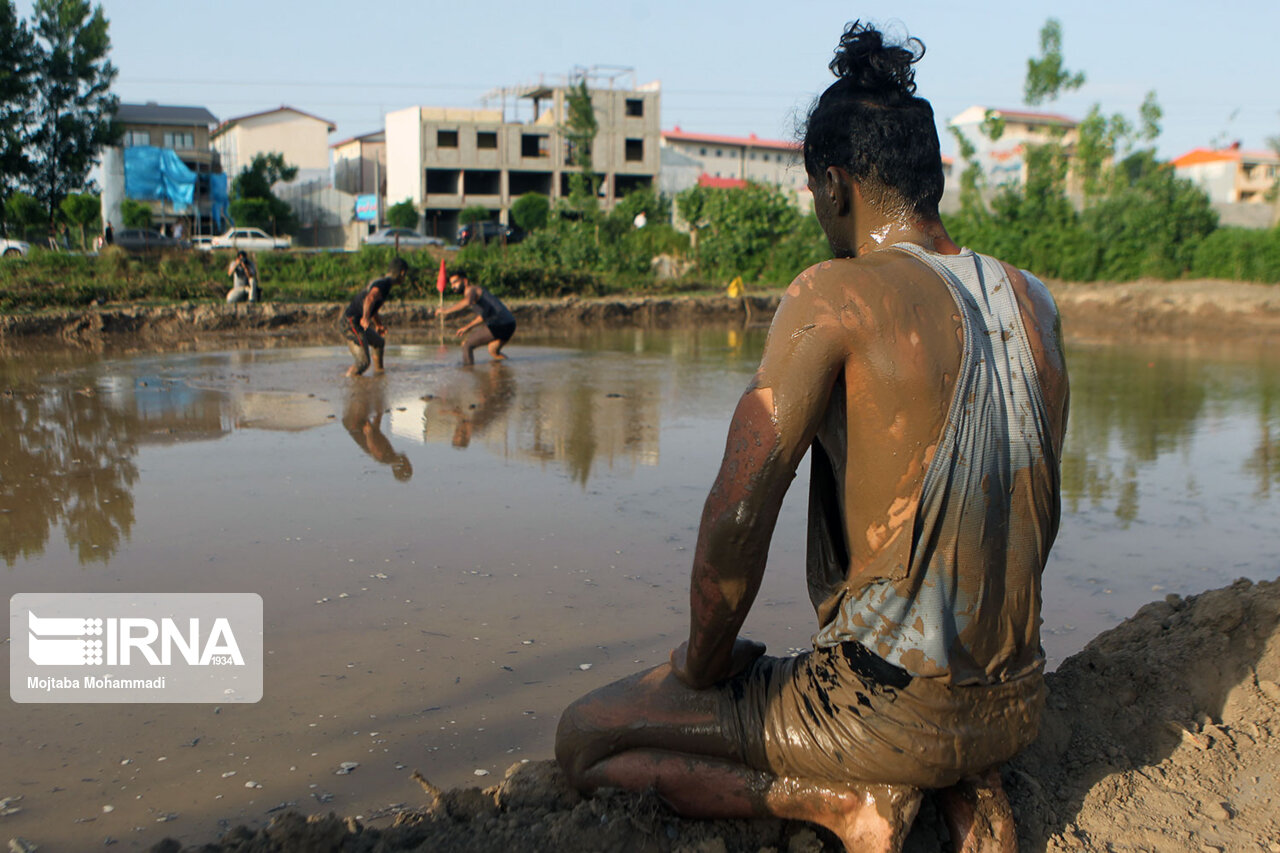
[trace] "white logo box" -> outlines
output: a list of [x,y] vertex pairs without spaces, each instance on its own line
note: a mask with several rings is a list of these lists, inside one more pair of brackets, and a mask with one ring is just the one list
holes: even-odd
[[254,593],[22,593],[10,598],[10,695],[19,703],[251,703],[261,700],[263,689],[263,606],[261,597]]

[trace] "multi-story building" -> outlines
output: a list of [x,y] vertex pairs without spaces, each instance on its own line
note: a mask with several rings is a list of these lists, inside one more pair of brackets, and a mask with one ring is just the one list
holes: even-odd
[[355,195],[373,194],[385,197],[386,187],[386,133],[380,130],[342,140],[331,145],[333,162],[335,189]]
[[[427,233],[453,238],[462,208],[481,206],[489,210],[492,218],[507,223],[511,203],[525,193],[541,193],[554,202],[570,194],[570,174],[582,171],[567,132],[569,83],[556,85],[540,84],[502,89],[500,109],[469,109],[415,106],[386,114],[386,202],[393,205],[408,199],[423,213]],[[656,83],[630,88],[598,88],[591,85],[595,79],[589,72],[572,80],[586,79],[598,129],[590,152],[592,171],[599,176],[600,205],[607,210],[633,189],[655,186],[659,169],[659,130],[660,86]],[[516,115],[507,116],[508,98]]]
[[249,165],[257,154],[281,153],[287,165],[299,168],[295,183],[318,182],[330,183],[330,162],[328,137],[336,128],[332,122],[288,106],[228,119],[213,132],[213,144],[221,158],[224,170],[233,178]]
[[[181,208],[162,200],[144,200],[152,209],[152,220],[155,225],[164,227],[186,220],[192,232],[206,232],[212,228],[211,209],[211,180],[221,179],[223,170],[220,159],[211,146],[211,132],[219,120],[205,108],[197,106],[171,106],[149,102],[142,104],[120,103],[114,120],[122,128],[122,148],[153,147],[172,151],[186,168],[196,175],[192,208]],[[108,196],[117,194],[104,191],[104,202]],[[112,220],[119,226],[118,218],[111,216]],[[104,174],[106,183],[113,182]]]
[[1265,203],[1267,195],[1280,176],[1280,155],[1272,151],[1244,151],[1238,142],[1225,149],[1220,150],[1197,148],[1171,161],[1176,173],[1198,185],[1214,203]]
[[730,185],[734,182],[754,182],[778,187],[804,212],[812,206],[800,146],[797,142],[762,139],[753,134],[743,137],[685,132],[677,125],[673,130],[662,131],[663,161],[662,191],[672,196],[699,182],[705,185]]
[[1197,148],[1173,160],[1172,164],[1178,177],[1188,179],[1204,191],[1219,216],[1221,224],[1249,228],[1267,228],[1280,223],[1280,199],[1267,198],[1280,180],[1280,152],[1243,150],[1237,142],[1225,149]]
[[[1040,145],[1055,141],[1063,145],[1070,157],[1078,137],[1078,122],[1064,115],[1016,110],[991,109],[981,106],[971,106],[951,119],[949,126],[960,132],[975,149],[975,161],[981,167],[988,188],[1025,185],[1027,177],[1026,153],[1028,145]],[[993,141],[984,129],[984,124],[992,119],[1004,122],[1002,133]]]

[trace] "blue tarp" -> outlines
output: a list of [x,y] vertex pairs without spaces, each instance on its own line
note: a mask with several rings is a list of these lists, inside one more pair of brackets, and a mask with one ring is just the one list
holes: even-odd
[[133,146],[125,148],[125,193],[128,198],[141,201],[165,200],[171,203],[177,212],[193,204],[196,174],[185,165],[173,150],[151,146]]
[[228,176],[224,173],[214,173],[209,175],[209,190],[211,205],[211,211],[214,222],[215,230],[221,232],[223,219],[230,221],[229,210]]

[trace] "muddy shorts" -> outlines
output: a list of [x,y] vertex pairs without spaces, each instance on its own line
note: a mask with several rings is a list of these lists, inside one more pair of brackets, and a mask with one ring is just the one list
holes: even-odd
[[487,324],[487,326],[496,341],[506,342],[512,337],[516,329],[516,323],[514,322]]
[[744,764],[782,776],[821,780],[908,784],[923,788],[948,787],[964,777],[1004,763],[1035,740],[1045,694],[1041,672],[998,685],[953,687],[935,679],[914,677],[878,658],[856,643],[850,642],[788,658],[761,657],[753,666],[721,687],[720,719],[726,734],[738,739]]

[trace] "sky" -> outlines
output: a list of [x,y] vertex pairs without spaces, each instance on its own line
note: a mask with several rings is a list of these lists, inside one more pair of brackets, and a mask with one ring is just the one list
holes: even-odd
[[[1245,149],[1265,149],[1268,137],[1280,135],[1280,65],[1274,45],[1280,29],[1280,1],[1206,3],[1178,0],[1155,4],[1116,1],[947,3],[873,0],[865,3],[632,0],[512,2],[505,0],[378,0],[374,2],[251,0],[104,0],[121,101],[204,106],[221,120],[288,105],[331,121],[338,127],[330,142],[381,129],[384,112],[417,105],[479,107],[484,94],[500,87],[559,79],[576,67],[607,66],[635,69],[621,83],[661,81],[663,129],[792,140],[810,102],[833,79],[826,67],[846,21],[861,17],[923,39],[928,52],[917,68],[918,93],[933,102],[945,153],[956,153],[944,122],[970,105],[1023,109],[1022,88],[1028,58],[1039,54],[1038,33],[1049,16],[1062,22],[1064,65],[1087,76],[1084,87],[1038,109],[1082,119],[1092,105],[1135,121],[1144,95],[1153,89],[1164,112],[1158,154],[1169,159],[1199,146],[1240,142]],[[17,0],[19,14],[29,19],[33,0]]]

